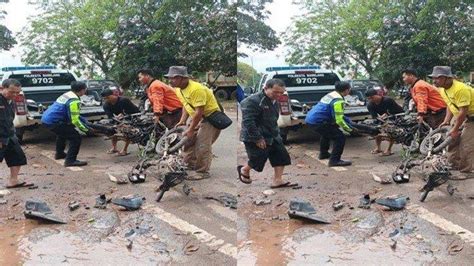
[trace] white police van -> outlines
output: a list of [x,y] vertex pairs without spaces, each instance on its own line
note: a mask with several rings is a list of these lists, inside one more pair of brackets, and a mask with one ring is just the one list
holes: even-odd
[[[7,67],[1,68],[1,81],[11,78],[16,79],[22,84],[22,93],[14,99],[15,115],[14,123],[17,135],[20,141],[23,137],[25,130],[32,130],[38,127],[41,123],[41,118],[44,111],[62,94],[70,90],[70,86],[71,82],[78,80],[75,74],[68,70],[57,69],[55,66],[21,66],[17,67]],[[99,98],[96,94],[91,101],[91,97],[80,97],[83,104],[80,114],[86,117],[91,121],[99,120],[106,117]]]
[[[288,133],[290,129],[295,131],[302,127],[305,123],[306,115],[313,105],[317,104],[322,97],[335,89],[335,83],[341,80],[340,76],[333,70],[322,69],[318,66],[284,66],[282,67],[270,67],[266,68],[266,72],[261,79],[257,91],[263,90],[265,83],[269,80],[275,78],[283,80],[286,86],[286,93],[279,99],[280,111],[280,116],[278,122],[282,138],[286,141]],[[371,117],[366,107],[365,90],[361,90],[353,89],[350,95],[345,97],[346,104],[345,113],[354,121],[364,120]]]

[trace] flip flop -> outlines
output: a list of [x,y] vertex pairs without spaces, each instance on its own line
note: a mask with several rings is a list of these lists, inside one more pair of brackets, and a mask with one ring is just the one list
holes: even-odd
[[390,156],[394,154],[393,152],[387,153],[383,152],[380,156]]
[[283,183],[278,185],[273,185],[269,187],[273,189],[276,188],[281,188],[290,187],[294,187],[298,186],[298,183],[292,183],[289,181]]
[[239,180],[243,183],[248,184],[252,183],[252,181],[249,176],[245,175],[241,173],[241,169],[243,168],[243,165],[238,165],[237,168],[238,174],[239,176]]
[[130,152],[125,153],[125,154],[120,152],[119,153],[118,152],[116,156],[126,156],[130,154]]
[[35,185],[32,183],[20,182],[22,183],[14,184],[16,185],[7,186],[5,187],[9,189],[13,188],[16,188],[31,187]]
[[107,154],[112,154],[117,153],[120,151],[116,150],[109,150],[108,149]]
[[378,154],[384,152],[380,150],[373,150],[372,149],[371,154]]

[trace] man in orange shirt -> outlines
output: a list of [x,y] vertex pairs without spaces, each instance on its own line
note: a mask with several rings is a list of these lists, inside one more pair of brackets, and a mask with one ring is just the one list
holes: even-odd
[[422,123],[424,121],[432,128],[437,128],[443,121],[446,114],[446,104],[442,98],[437,88],[423,80],[419,79],[415,70],[413,69],[407,69],[402,72],[402,77],[405,84],[411,86],[411,90],[410,90],[412,98],[414,101],[417,109],[418,117],[418,122]]
[[138,78],[139,82],[143,85],[147,85],[146,92],[154,113],[156,123],[160,120],[169,128],[174,127],[179,121],[181,117],[182,111],[182,105],[176,94],[174,89],[166,84],[158,80],[153,78],[153,75],[151,71],[147,69],[143,69],[138,71]]

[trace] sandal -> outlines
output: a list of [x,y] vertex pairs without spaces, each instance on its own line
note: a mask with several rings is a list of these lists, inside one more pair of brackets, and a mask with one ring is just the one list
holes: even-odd
[[32,187],[35,185],[33,183],[19,182],[21,183],[16,183],[18,184],[8,186],[7,184],[6,188],[8,189],[15,188]]
[[130,154],[129,152],[124,153],[122,152],[118,152],[117,156],[126,156]]
[[378,154],[384,152],[381,150],[375,149],[371,151],[371,154]]
[[298,186],[298,183],[292,183],[289,181],[282,183],[278,185],[272,185],[269,187],[273,189],[278,188],[294,187]]
[[237,168],[238,173],[239,177],[239,180],[243,183],[248,184],[252,183],[252,181],[249,176],[242,174],[241,170],[243,167],[243,165],[238,165]]
[[394,154],[393,152],[389,152],[389,153],[384,152],[380,155],[383,156],[390,156]]
[[107,154],[112,154],[117,153],[120,151],[113,149],[111,149],[107,151]]

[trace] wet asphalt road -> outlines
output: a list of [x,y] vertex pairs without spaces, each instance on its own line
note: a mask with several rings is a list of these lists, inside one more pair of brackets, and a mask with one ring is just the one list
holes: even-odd
[[[398,185],[393,184],[383,185],[372,180],[372,173],[387,178],[400,160],[400,147],[394,146],[395,156],[383,157],[370,154],[373,143],[364,137],[348,139],[344,157],[353,160],[354,165],[337,171],[316,160],[318,144],[311,132],[304,130],[290,135],[288,148],[294,164],[286,169],[285,178],[300,184],[301,189],[274,189],[275,194],[265,197],[262,192],[268,189],[272,172],[268,165],[263,173],[255,175],[251,186],[238,183],[235,172],[235,162],[243,163],[245,159],[243,148],[237,137],[237,124],[231,127],[223,132],[214,147],[215,156],[210,179],[187,183],[195,190],[185,197],[178,186],[165,194],[162,202],[156,204],[154,190],[159,183],[150,175],[145,183],[118,185],[109,180],[108,173],[117,176],[127,174],[136,160],[135,147],[131,147],[132,156],[120,157],[106,154],[110,144],[101,137],[85,138],[79,158],[91,162],[79,171],[68,170],[50,158],[54,147],[54,135],[44,130],[27,135],[26,151],[30,164],[22,170],[22,178],[38,185],[38,189],[17,189],[3,198],[9,202],[0,206],[0,265],[72,264],[77,265],[158,265],[167,264],[204,265],[314,265],[318,264],[357,265],[401,265],[438,264],[470,265],[474,258],[472,246],[474,242],[473,203],[474,179],[454,182],[458,189],[453,196],[447,195],[445,186],[430,193],[425,203],[420,203],[418,190],[424,182],[415,175],[408,184]],[[56,215],[68,221],[67,225],[49,225],[25,219],[22,213],[25,199],[40,198],[48,203]],[[111,198],[137,193],[147,199],[140,211],[123,211],[111,204],[104,210],[92,208],[98,193],[104,193]],[[311,224],[289,218],[287,214],[289,202],[293,197],[310,201],[319,215],[331,221],[329,225]],[[373,204],[370,209],[356,208],[363,193],[369,193],[373,199],[400,193],[411,198],[405,211],[386,211],[381,207]],[[226,193],[238,196],[239,205],[237,211],[205,197],[210,196],[217,197]],[[66,205],[73,200],[79,201],[82,206],[71,213]],[[342,201],[345,205],[340,211],[334,211],[331,206],[334,201]],[[253,202],[260,199],[271,200],[270,204],[258,206]],[[6,165],[0,164],[1,177],[7,173]]]
[[[54,135],[44,129],[38,130],[26,135],[24,148],[30,164],[22,170],[21,178],[38,185],[38,189],[10,189],[11,194],[4,197],[8,202],[0,207],[0,265],[10,265],[23,264],[30,265],[45,264],[52,265],[64,263],[84,265],[133,265],[181,264],[190,265],[235,265],[237,252],[236,243],[236,210],[225,206],[218,201],[204,198],[207,196],[218,197],[224,193],[236,195],[235,176],[229,174],[231,169],[235,172],[236,153],[229,152],[231,147],[236,147],[235,124],[223,132],[214,146],[214,158],[210,179],[186,182],[194,189],[188,197],[183,194],[179,185],[166,193],[160,203],[155,202],[155,189],[160,183],[150,173],[145,183],[135,185],[131,184],[119,185],[110,181],[108,174],[116,176],[125,175],[137,160],[135,146],[130,146],[131,155],[122,157],[106,154],[111,142],[100,137],[84,138],[78,159],[88,161],[89,165],[73,171],[62,166],[62,162],[51,159],[54,148]],[[25,200],[30,198],[41,199],[48,203],[54,214],[69,222],[65,225],[50,225],[24,219],[23,212]],[[141,210],[135,211],[122,211],[120,207],[109,204],[105,210],[93,208],[97,194],[105,193],[108,199],[133,194],[137,194],[146,198]],[[66,205],[73,200],[80,202],[80,208],[71,212]],[[3,184],[8,168],[3,163],[0,167]]]

